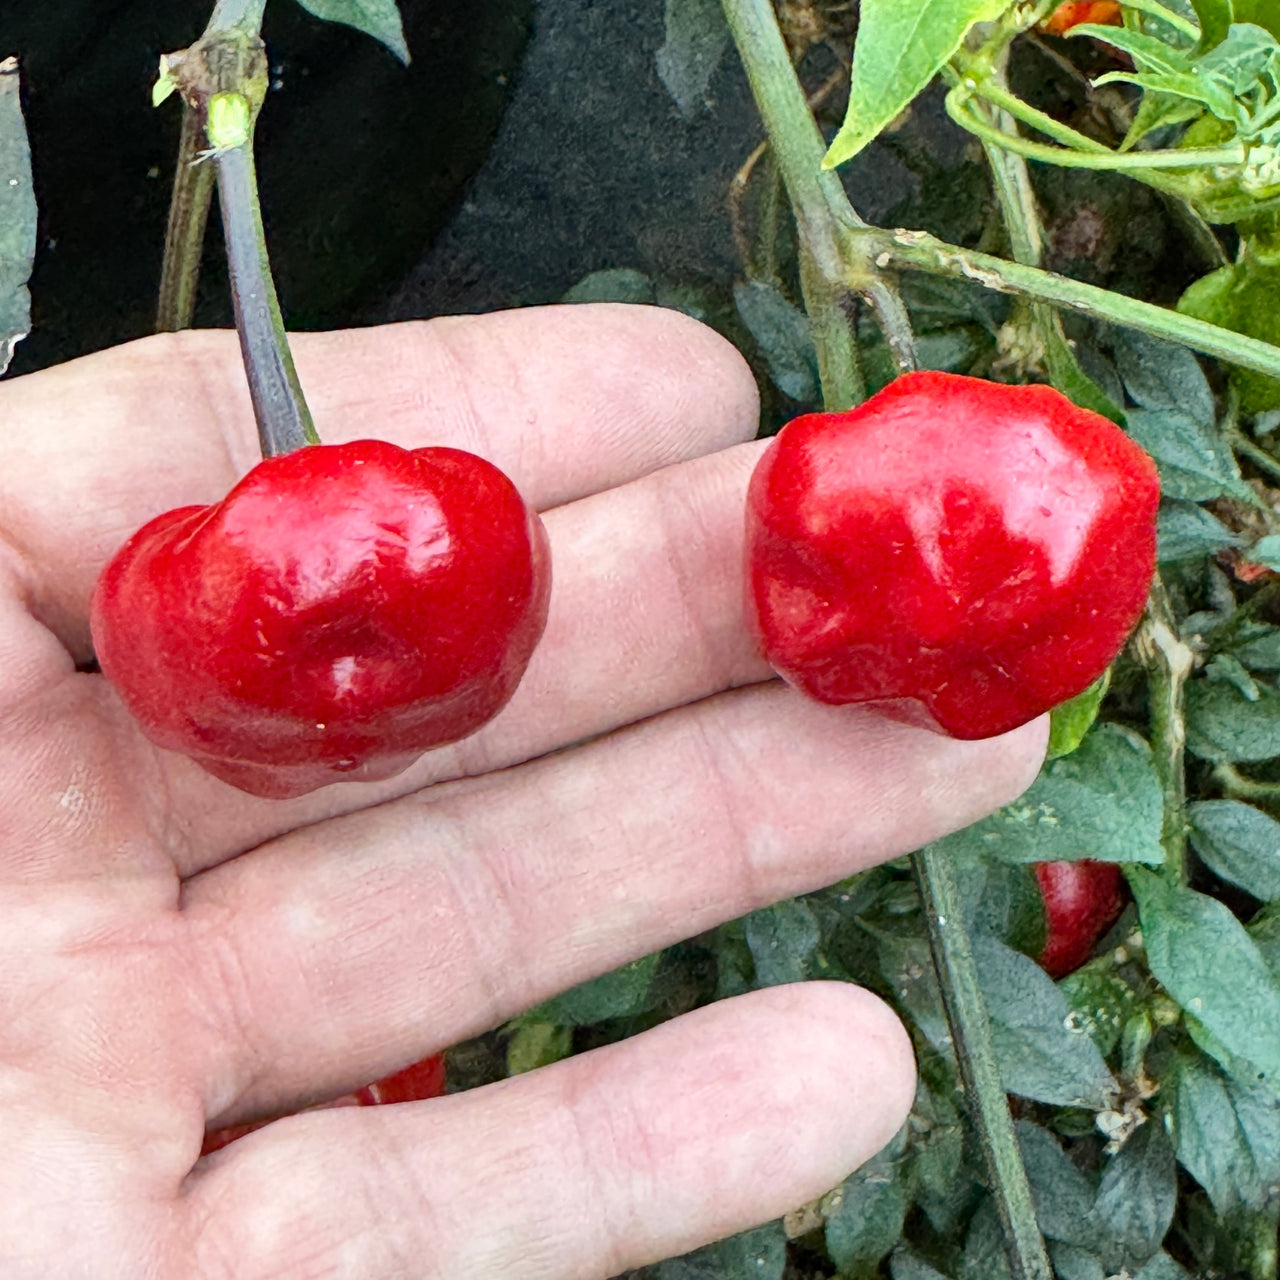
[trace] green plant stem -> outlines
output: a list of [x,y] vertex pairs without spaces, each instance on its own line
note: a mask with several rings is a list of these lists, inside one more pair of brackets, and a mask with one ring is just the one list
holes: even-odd
[[237,30],[256,36],[260,31],[267,0],[217,0],[204,34],[207,37],[217,33]]
[[319,442],[292,359],[269,264],[250,140],[216,156],[219,195],[238,332],[264,457],[277,456]]
[[858,227],[846,229],[845,236],[860,241],[860,253],[869,247],[877,264],[972,281],[993,290],[1040,300],[1094,318],[1134,328],[1239,366],[1280,378],[1280,348],[1173,311],[1037,268],[949,245],[923,231]]
[[987,1161],[993,1198],[1003,1226],[1013,1280],[1051,1280],[1053,1275],[1038,1227],[1025,1170],[996,1061],[989,1017],[978,979],[970,941],[961,913],[953,869],[945,855],[932,845],[914,854],[912,860],[924,907],[934,962],[972,1118]]
[[[738,48],[795,215],[800,240],[810,258],[803,281],[819,355],[825,403],[856,404],[864,394],[855,343],[844,306],[848,293],[866,295],[871,288],[892,289],[856,244],[840,243],[841,227],[866,227],[849,203],[837,173],[821,168],[826,146],[807,102],[778,23],[772,0],[723,0],[726,19]],[[900,348],[902,339],[900,332],[895,337]]]
[[1227,441],[1235,451],[1252,461],[1259,469],[1268,473],[1272,478],[1280,479],[1280,461],[1266,450],[1247,437],[1239,428],[1228,430],[1226,434]]
[[155,327],[157,332],[170,332],[189,328],[192,324],[200,266],[213,188],[212,167],[199,161],[205,142],[203,119],[197,109],[184,105],[181,136],[170,206]]
[[[1223,165],[1242,165],[1246,158],[1244,143],[1237,142],[1219,147],[1116,152],[1059,122],[988,81],[967,78],[947,95],[946,108],[953,121],[980,138],[1028,158],[1064,167],[1142,173],[1144,181],[1155,182],[1152,171],[1202,168]],[[1033,142],[994,127],[972,109],[970,100],[974,94],[1003,109],[1022,122],[1065,144],[1058,147]]]
[[[200,100],[184,94],[182,130],[168,221],[157,310],[156,332],[171,332],[191,327],[192,322],[214,181],[213,169],[200,161],[206,146],[204,108]],[[267,0],[218,0],[205,30],[197,44],[185,52],[186,57],[200,58],[223,42],[231,49],[246,38],[257,39]],[[232,90],[239,86],[229,82],[217,87]]]
[[1253,800],[1280,801],[1280,782],[1269,782],[1252,779],[1243,774],[1232,764],[1224,762],[1214,766],[1213,777],[1224,792],[1230,796]]
[[1165,853],[1164,875],[1172,884],[1185,885],[1188,873],[1186,853],[1187,826],[1185,772],[1185,741],[1184,690],[1194,664],[1193,652],[1177,635],[1176,624],[1163,582],[1157,574],[1152,586],[1145,615],[1134,638],[1134,648],[1147,671],[1150,728],[1155,769],[1161,786],[1163,800],[1161,840]]

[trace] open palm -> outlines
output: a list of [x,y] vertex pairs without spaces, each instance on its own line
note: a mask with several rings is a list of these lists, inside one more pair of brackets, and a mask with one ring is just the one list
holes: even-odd
[[772,679],[743,626],[740,572],[742,495],[756,455],[754,384],[733,350],[691,320],[652,309],[577,306],[297,339],[297,361],[324,440],[381,436],[406,446],[454,444],[496,461],[546,515],[556,577],[548,632],[513,703],[485,730],[382,785],[336,785],[292,802],[259,800],[228,789],[185,759],[149,746],[90,662],[87,602],[102,564],[138,525],[165,508],[216,500],[256,461],[256,437],[233,334],[152,339],[0,386],[0,1154],[0,1274],[7,1280],[314,1280],[321,1277],[528,1280],[604,1277],[772,1217],[833,1185],[892,1136],[913,1096],[911,1049],[893,1016],[870,995],[842,983],[776,988],[702,1009],[634,1040],[484,1089],[421,1103],[294,1115],[200,1160],[205,1128],[290,1110],[345,1092],[500,1022],[561,989],[725,920],[907,851],[1012,799],[1036,772],[1042,726],[986,743],[955,743],[858,710],[814,707]]

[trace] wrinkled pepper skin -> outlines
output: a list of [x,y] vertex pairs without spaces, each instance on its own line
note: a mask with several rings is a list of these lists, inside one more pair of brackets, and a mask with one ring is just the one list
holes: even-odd
[[1121,868],[1117,864],[1090,860],[1036,863],[1033,868],[1041,893],[1045,910],[1046,940],[1038,960],[1042,968],[1057,980],[1075,971],[1091,958],[1098,943],[1121,916],[1127,900],[1127,885]]
[[783,678],[823,704],[878,702],[890,714],[969,740],[1010,731],[1087,688],[1117,655],[1143,608],[1154,570],[1158,481],[1152,460],[1114,424],[1043,386],[1007,386],[947,373],[909,373],[851,412],[804,415],[785,426],[762,456],[749,486],[746,535],[749,605],[764,653]]
[[365,440],[336,446],[313,446],[260,463],[218,504],[167,511],[143,527],[117,553],[102,574],[92,599],[91,622],[97,661],[149,738],[158,745],[187,754],[224,781],[259,796],[289,798],[342,779],[369,780],[393,776],[424,751],[475,732],[506,704],[520,680],[545,625],[550,587],[550,560],[544,527],[502,471],[474,455],[450,448],[403,449],[383,441]]

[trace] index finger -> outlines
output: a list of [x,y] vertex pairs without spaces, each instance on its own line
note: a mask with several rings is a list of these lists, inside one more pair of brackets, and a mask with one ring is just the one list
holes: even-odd
[[[579,305],[419,322],[331,334],[301,334],[293,339],[298,368],[322,439],[331,443],[375,435],[408,447],[445,444],[475,451],[505,470],[535,507],[553,506],[751,437],[756,429],[755,383],[738,353],[714,332],[678,313],[645,307]],[[0,531],[17,551],[31,610],[78,656],[88,653],[87,601],[104,562],[135,528],[165,509],[215,501],[258,460],[257,437],[236,338],[231,332],[193,332],[149,338],[0,386],[0,415],[5,423],[4,468],[0,470]]]

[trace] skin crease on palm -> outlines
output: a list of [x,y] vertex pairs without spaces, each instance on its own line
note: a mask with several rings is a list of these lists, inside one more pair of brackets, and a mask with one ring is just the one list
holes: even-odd
[[243,796],[141,738],[100,676],[85,673],[88,599],[101,565],[134,528],[165,508],[218,499],[256,460],[256,437],[233,334],[154,338],[0,386],[0,1167],[0,1274],[7,1280],[600,1279],[764,1221],[829,1189],[886,1142],[904,1118],[915,1085],[909,1043],[894,1017],[870,994],[833,982],[774,988],[703,1009],[634,1039],[482,1090],[399,1106],[315,1112],[279,1122],[198,1161],[203,1129],[331,1098],[510,1017],[567,986],[755,908],[899,855],[1012,799],[1033,779],[1043,750],[1043,723],[988,742],[959,743],[888,721],[865,709],[817,707],[773,680],[744,629],[740,562],[745,485],[757,454],[755,386],[737,353],[694,321],[655,309],[581,306],[297,338],[297,362],[323,438],[457,445],[489,457],[545,512],[556,568],[549,630],[514,701],[486,730],[380,785],[337,785],[288,803]]

